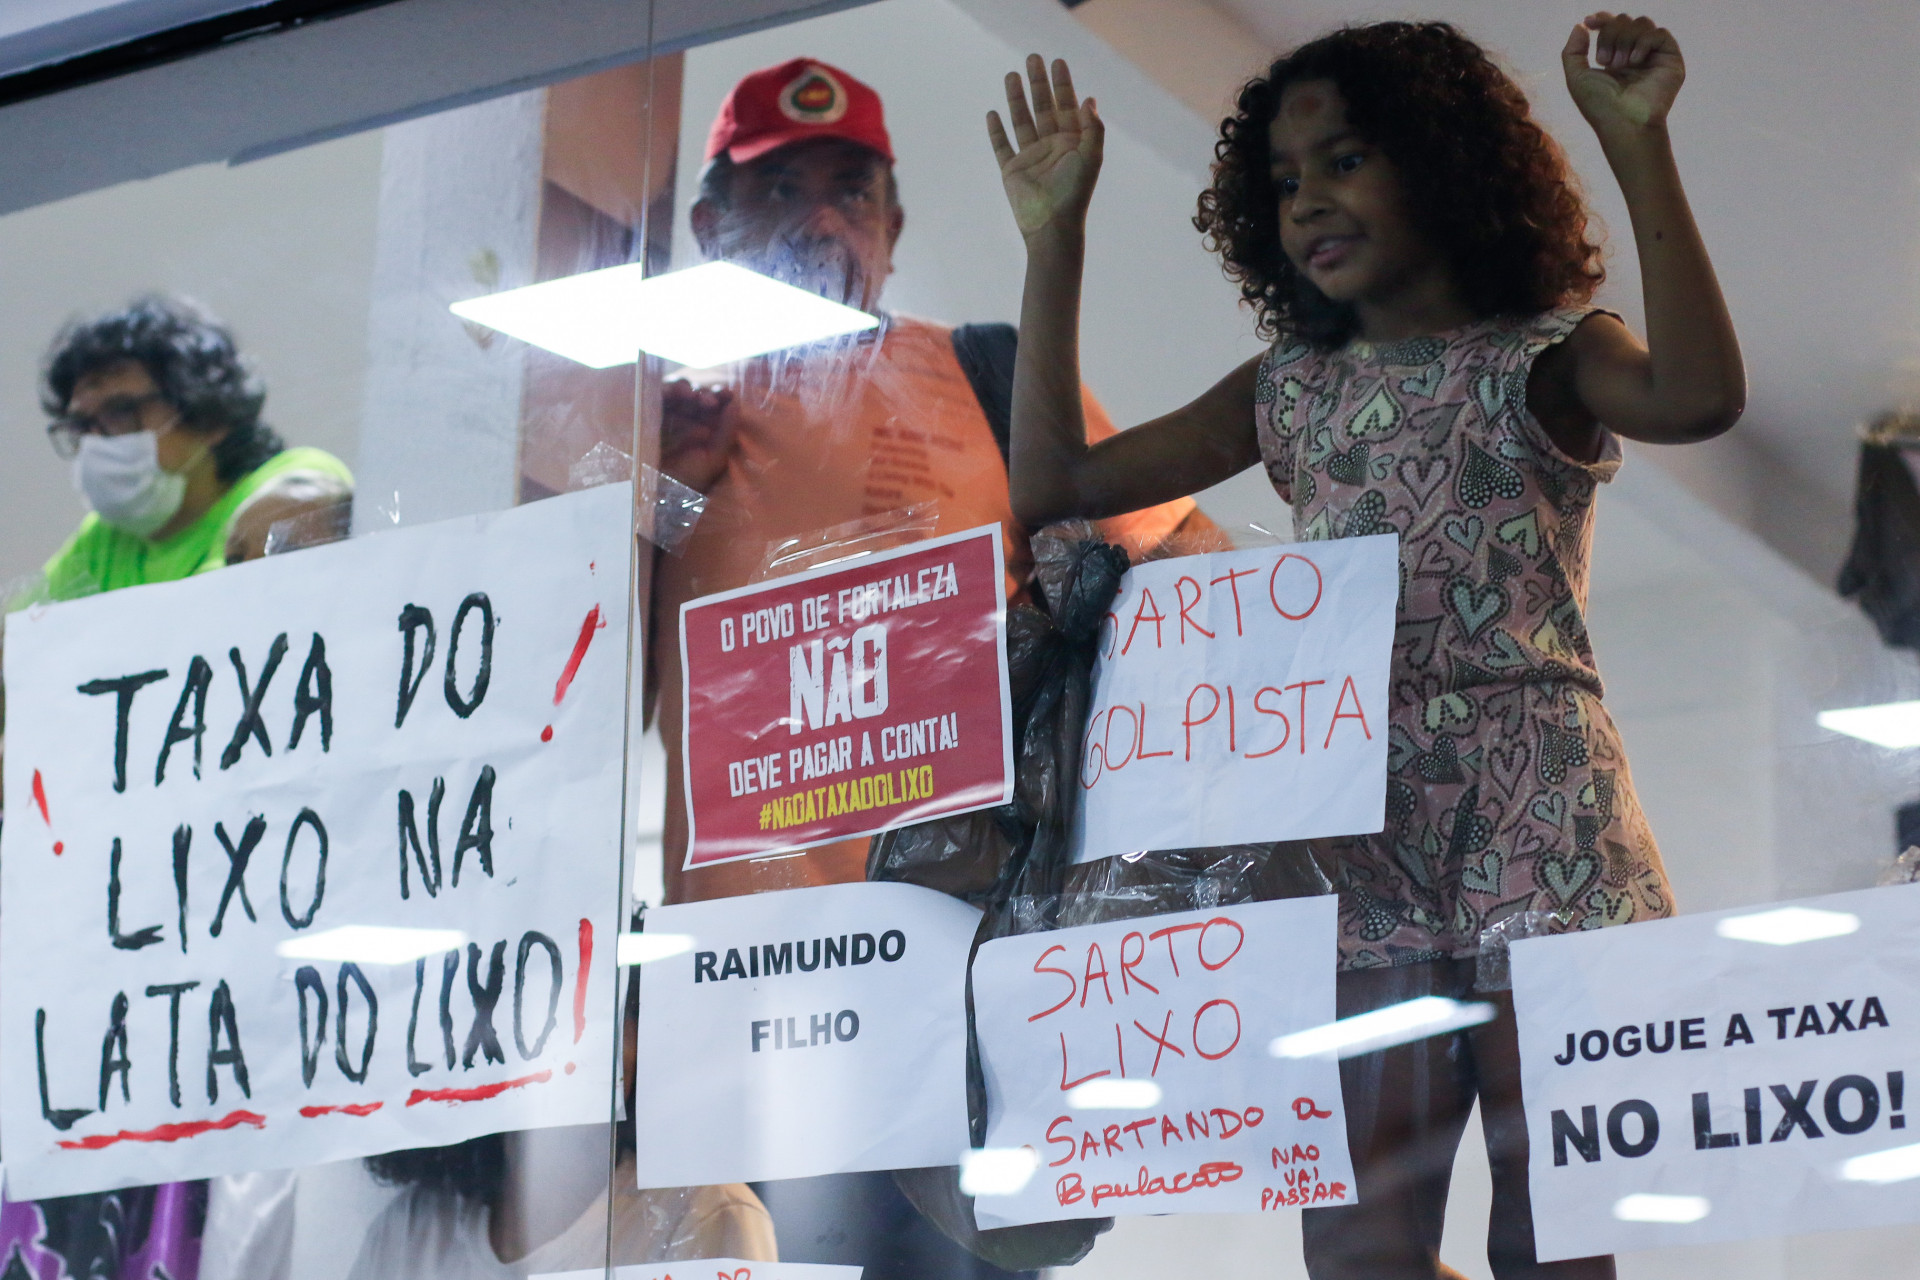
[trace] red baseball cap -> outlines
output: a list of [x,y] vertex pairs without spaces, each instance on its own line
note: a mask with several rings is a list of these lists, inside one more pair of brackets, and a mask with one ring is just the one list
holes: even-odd
[[799,58],[752,73],[738,82],[721,105],[710,132],[704,155],[709,161],[724,153],[733,163],[747,163],[781,147],[814,138],[835,138],[853,142],[877,153],[891,165],[894,159],[879,96],[872,88],[843,71],[815,59]]

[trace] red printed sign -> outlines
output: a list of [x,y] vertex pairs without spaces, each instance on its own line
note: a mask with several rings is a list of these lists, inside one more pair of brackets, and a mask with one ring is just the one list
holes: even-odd
[[1004,572],[998,526],[987,526],[858,560],[695,600],[681,608],[681,637],[685,698],[683,754],[690,822],[687,868],[810,846],[1005,803],[1012,792],[1010,697],[1005,654]]

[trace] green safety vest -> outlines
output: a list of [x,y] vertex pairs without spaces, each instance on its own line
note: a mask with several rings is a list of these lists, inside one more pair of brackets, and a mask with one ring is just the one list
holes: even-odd
[[195,522],[158,543],[114,528],[90,512],[73,535],[44,566],[48,596],[55,601],[134,586],[178,580],[224,567],[226,543],[234,516],[249,497],[279,477],[294,471],[319,472],[352,484],[351,473],[342,461],[317,448],[288,448],[240,479]]

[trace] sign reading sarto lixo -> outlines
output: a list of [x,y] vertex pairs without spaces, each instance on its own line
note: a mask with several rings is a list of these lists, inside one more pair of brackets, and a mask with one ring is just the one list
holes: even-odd
[[1276,1038],[1330,1024],[1334,1018],[1335,899],[1331,895],[1131,919],[997,939],[981,946],[972,972],[976,1027],[989,1098],[988,1148],[1034,1152],[1035,1174],[1020,1189],[976,1198],[976,1218],[981,1228],[1108,1215],[1265,1211],[1356,1202],[1336,1062],[1330,1057],[1276,1059],[1269,1054]]
[[1011,720],[1005,647],[1005,590],[999,529],[987,527],[692,601],[681,607],[685,777],[690,828],[687,868],[826,843],[1007,802],[1011,795]]

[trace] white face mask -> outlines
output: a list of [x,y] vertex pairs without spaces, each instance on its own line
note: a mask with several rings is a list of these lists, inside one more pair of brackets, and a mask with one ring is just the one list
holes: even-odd
[[145,539],[165,525],[180,511],[187,483],[185,475],[166,471],[158,463],[156,433],[142,430],[116,436],[84,435],[72,464],[72,483],[103,521],[115,528]]

